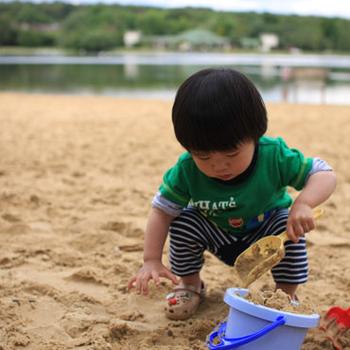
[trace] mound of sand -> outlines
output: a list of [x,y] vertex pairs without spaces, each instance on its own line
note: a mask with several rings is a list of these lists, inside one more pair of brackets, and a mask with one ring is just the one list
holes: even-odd
[[315,313],[315,306],[308,300],[302,300],[298,304],[291,302],[291,297],[280,289],[276,290],[257,290],[253,288],[249,288],[249,293],[244,298],[255,304],[278,310],[299,314],[311,314]]
[[[164,171],[175,162],[181,150],[173,136],[170,118],[171,103],[162,101],[116,99],[105,97],[80,97],[15,94],[0,94],[0,349],[57,350],[61,349],[102,350],[112,349],[195,350],[206,349],[204,341],[216,323],[227,317],[228,307],[223,301],[224,290],[238,285],[238,279],[233,270],[207,254],[203,278],[208,286],[208,297],[195,317],[189,321],[175,322],[167,320],[163,313],[163,298],[172,286],[165,280],[157,290],[153,285],[148,298],[127,292],[126,285],[128,280],[142,264],[142,250],[143,232],[152,197],[157,189]],[[349,161],[350,137],[350,107],[291,105],[268,105],[270,117],[269,135],[282,135],[288,143],[301,149],[306,155],[324,157],[338,173],[338,190],[325,205],[326,214],[319,220],[318,229],[308,235],[310,266],[310,281],[298,291],[300,300],[307,298],[317,305],[317,312],[322,314],[331,306],[350,307],[350,242],[349,238],[350,224],[350,165]],[[306,339],[302,350],[333,349],[319,329],[312,329]],[[256,284],[257,288],[272,287],[271,275],[264,275]]]

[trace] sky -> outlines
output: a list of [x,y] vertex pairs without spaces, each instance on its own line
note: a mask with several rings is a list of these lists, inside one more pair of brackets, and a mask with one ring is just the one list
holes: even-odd
[[228,11],[244,11],[267,12],[279,14],[316,15],[314,16],[337,17],[350,18],[350,0],[65,0],[79,4],[100,2],[105,3],[118,3],[124,5],[144,5],[149,6],[171,8],[192,6],[193,7],[207,7],[215,10]]

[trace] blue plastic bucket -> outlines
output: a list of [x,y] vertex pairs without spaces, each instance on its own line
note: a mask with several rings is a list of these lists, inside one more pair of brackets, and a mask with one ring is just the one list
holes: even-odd
[[230,288],[225,293],[224,300],[230,307],[230,309],[227,321],[220,323],[212,333],[208,336],[207,343],[209,349],[214,350],[226,350],[239,348],[239,350],[299,350],[301,347],[308,329],[318,326],[320,316],[317,314],[308,315],[285,312],[252,303],[243,297],[248,294],[248,289]]

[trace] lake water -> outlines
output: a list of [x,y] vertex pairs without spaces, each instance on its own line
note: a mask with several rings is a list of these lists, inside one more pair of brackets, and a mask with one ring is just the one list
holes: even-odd
[[246,74],[256,84],[266,101],[307,103],[350,104],[350,56],[325,55],[321,56],[313,55],[241,55],[210,53],[130,53],[110,56],[84,57],[60,56],[0,56],[0,91],[12,91],[73,94],[91,94],[133,97],[173,99],[176,89],[183,80],[196,71],[203,68],[221,66],[237,69]]

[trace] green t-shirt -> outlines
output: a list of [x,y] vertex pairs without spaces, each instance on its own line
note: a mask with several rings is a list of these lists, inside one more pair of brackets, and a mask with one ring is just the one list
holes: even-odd
[[257,158],[254,168],[248,177],[236,184],[223,183],[207,176],[198,169],[190,153],[186,152],[180,156],[177,163],[165,173],[160,189],[161,195],[171,201],[184,207],[191,206],[195,207],[212,222],[222,229],[240,236],[250,231],[251,222],[260,222],[264,220],[264,214],[274,209],[281,208],[288,208],[293,200],[287,192],[287,185],[298,190],[302,189],[312,166],[312,158],[305,158],[300,151],[288,147],[282,138],[274,138],[263,136],[259,141]]

